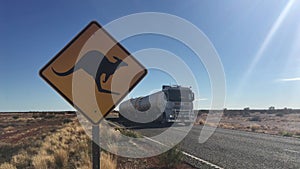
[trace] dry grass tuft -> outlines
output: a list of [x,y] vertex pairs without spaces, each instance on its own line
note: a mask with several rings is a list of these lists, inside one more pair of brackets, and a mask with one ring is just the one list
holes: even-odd
[[256,131],[260,129],[261,129],[261,125],[256,124],[252,124],[250,127],[251,131]]
[[35,169],[46,169],[51,168],[52,165],[53,167],[53,158],[51,156],[37,155],[38,156],[34,156],[32,160],[32,163]]
[[15,166],[9,163],[4,163],[0,165],[0,169],[17,169]]
[[206,122],[205,119],[201,119],[201,118],[197,120],[196,124],[209,126],[212,127],[216,127],[220,124],[211,122]]
[[6,133],[10,131],[15,129],[16,128],[12,126],[8,126],[6,127],[2,130],[6,132]]
[[201,119],[199,119],[197,123],[200,125],[204,125],[205,124],[205,120]]
[[[30,143],[30,146],[27,145],[17,149],[15,152],[13,152],[9,159],[2,160],[0,164],[0,169],[47,169],[70,169],[68,168],[88,169],[92,168],[91,157],[91,141],[89,137],[85,132],[85,131],[77,121],[73,121],[68,123],[64,123],[62,128],[51,131],[47,133],[43,133],[44,136]],[[103,151],[101,154],[101,169],[117,169],[117,157],[107,152]],[[120,139],[121,132],[114,129],[104,129],[100,131],[102,132],[106,131],[107,133],[103,134],[110,138],[107,143],[110,148],[115,152],[118,152],[118,147],[113,143]],[[3,144],[1,147],[4,153],[6,152],[12,148],[13,146],[9,144],[6,151],[6,148]],[[135,133],[128,131],[123,131],[127,134],[133,137],[139,137],[139,135]],[[7,127],[6,130],[9,131],[15,128],[13,127]]]
[[54,162],[57,168],[65,168],[67,165],[69,157],[69,155],[67,151],[60,149],[62,150],[56,150],[54,153]]
[[18,154],[13,156],[11,160],[11,163],[14,165],[18,168],[25,168],[29,166],[30,166],[31,162],[31,159],[28,153],[26,152],[28,151],[22,150],[18,153]]
[[220,123],[219,126],[220,128],[229,129],[234,129],[236,128],[232,125],[223,123]]
[[114,158],[111,154],[106,154],[108,153],[101,152],[101,162],[100,166],[101,164],[101,169],[116,169],[117,167],[117,160],[115,159]]

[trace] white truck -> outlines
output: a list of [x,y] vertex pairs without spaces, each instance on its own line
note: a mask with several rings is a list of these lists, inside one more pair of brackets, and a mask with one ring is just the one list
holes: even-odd
[[178,85],[172,86],[167,85],[163,85],[162,90],[147,96],[130,99],[121,103],[119,107],[119,113],[120,111],[119,117],[123,119],[126,118],[132,121],[141,122],[145,123],[155,121],[160,123],[173,122],[181,122],[188,123],[194,121],[195,115],[193,109],[194,94],[190,87],[183,87]]

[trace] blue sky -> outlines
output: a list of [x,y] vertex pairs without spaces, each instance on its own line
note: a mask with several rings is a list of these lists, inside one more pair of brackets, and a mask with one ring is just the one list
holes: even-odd
[[[148,1],[142,0],[120,1],[111,0],[103,1],[58,1],[54,3],[47,1],[12,1],[0,1],[0,111],[61,110],[71,110],[71,106],[38,76],[38,71],[80,31],[91,21],[95,20],[104,25],[120,17],[139,12],[160,12],[172,14],[186,19],[205,33],[215,47],[223,64],[226,77],[227,92],[225,106],[229,108],[267,108],[272,105],[278,108],[288,107],[295,108],[300,108],[299,98],[300,94],[300,2],[281,0],[272,1],[252,0],[201,1],[195,0],[184,1],[178,0],[156,0]],[[179,56],[186,62],[196,76],[200,86],[199,90],[200,95],[196,98],[200,99],[199,108],[210,108],[211,90],[208,76],[204,67],[201,63],[195,64],[191,58],[195,54],[178,42],[169,38],[153,35],[143,35],[129,38],[121,42],[131,53],[142,49],[151,48],[159,48],[170,51]],[[152,90],[159,88],[161,84],[167,84],[174,83],[174,79],[158,71],[150,70],[147,76],[132,93],[132,97],[148,94]]]

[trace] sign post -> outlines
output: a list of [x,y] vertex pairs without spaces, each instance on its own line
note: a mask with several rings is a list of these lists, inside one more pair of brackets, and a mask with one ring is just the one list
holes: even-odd
[[92,141],[93,139],[92,144],[92,159],[93,169],[100,169],[100,162],[101,162],[100,158],[101,154],[100,143],[100,138],[99,134],[100,130],[98,125],[93,125],[92,128]]
[[119,43],[105,30],[96,22],[92,21],[52,59],[40,70],[40,76],[66,100],[88,119],[93,124],[92,131],[92,157],[94,169],[100,169],[99,124],[104,117],[113,110],[118,103],[146,76],[147,70]]

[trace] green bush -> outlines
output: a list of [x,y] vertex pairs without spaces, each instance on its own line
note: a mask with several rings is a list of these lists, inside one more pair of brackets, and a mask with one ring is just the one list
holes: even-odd
[[288,137],[292,137],[293,135],[294,134],[289,132],[283,131],[282,131],[279,133],[283,136]]
[[174,147],[168,151],[164,153],[159,156],[159,162],[161,166],[161,167],[168,168],[174,168],[179,164],[181,163],[183,157],[183,153],[178,149],[178,146],[176,146]]

